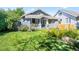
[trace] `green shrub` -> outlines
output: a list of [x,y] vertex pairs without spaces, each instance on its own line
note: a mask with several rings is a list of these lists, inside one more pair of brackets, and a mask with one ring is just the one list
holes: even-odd
[[75,39],[78,35],[76,31],[74,30],[72,31],[67,31],[65,32],[65,36],[71,37],[71,38]]
[[79,36],[78,37],[77,35],[76,40],[79,40]]
[[30,29],[31,31],[35,31],[40,29],[37,29],[37,26],[39,25],[35,24],[31,24]]
[[40,50],[53,51],[51,50],[56,51],[67,51],[74,50],[74,49],[73,45],[72,45],[68,43],[66,43],[59,38],[60,37],[54,36],[48,33],[48,37],[47,35],[46,39],[43,40],[43,38],[41,42],[39,42],[39,46],[40,44],[39,49]]
[[51,29],[49,33],[48,31],[48,33],[55,37],[62,38],[63,36],[67,36],[74,39],[78,36],[79,36],[79,33],[78,35],[77,30],[61,30],[55,29]]
[[54,29],[50,29],[52,30],[48,31],[48,35],[52,35],[50,36],[55,37],[62,38],[65,34],[66,30],[62,30]]
[[[24,50],[28,50],[33,51],[35,50],[40,51],[69,51],[76,50],[76,46],[72,44],[68,43],[65,43],[62,39],[62,37],[67,36],[71,37],[71,36],[68,35],[71,34],[72,34],[71,32],[65,30],[61,31],[60,31],[56,29],[52,29],[52,30],[47,32],[47,30],[42,30],[38,32],[41,34],[37,35],[31,36],[27,39],[28,38],[17,41],[19,42],[18,46],[18,50],[22,50],[20,51]],[[73,35],[72,36],[75,34],[73,33]],[[66,33],[67,33],[67,34],[66,35]]]
[[20,25],[22,26],[18,27],[18,30],[23,31],[28,31],[29,29],[29,27],[25,25]]
[[[61,31],[57,29],[48,30],[44,29],[44,30],[35,31],[29,32],[20,32],[22,31],[14,32],[10,32],[2,35],[1,33],[2,36],[0,36],[0,44],[1,42],[0,46],[0,50],[11,50],[26,51],[67,51],[78,50],[79,48],[76,42],[74,43],[76,44],[72,43],[74,44],[64,42],[62,39],[62,37],[67,36],[73,38],[71,37],[74,35],[73,39],[74,38],[76,34],[73,33],[73,35],[69,36],[70,33],[71,35],[71,32],[70,32],[66,30]],[[78,37],[79,35],[78,35],[76,39],[78,39]],[[75,30],[74,32],[76,32]]]
[[47,51],[51,50],[49,51],[54,50],[60,51],[58,50],[63,51],[67,51],[76,50],[76,48],[77,48],[74,44],[74,42],[72,42],[73,44],[69,43],[70,42],[67,43],[62,40],[62,37],[66,36],[72,38],[74,40],[75,40],[75,39],[78,35],[76,31],[77,30],[72,31],[64,30],[52,29],[53,30],[49,30],[48,32],[45,40],[43,40],[40,42],[39,43],[40,46],[39,47],[40,50],[47,50]]

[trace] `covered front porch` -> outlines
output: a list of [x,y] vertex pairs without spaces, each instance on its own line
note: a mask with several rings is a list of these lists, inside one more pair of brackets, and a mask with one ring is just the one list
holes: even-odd
[[42,28],[48,28],[48,27],[49,24],[48,19],[42,19],[44,18],[40,19],[34,18],[30,18],[30,27],[33,28],[41,29]]
[[[53,27],[55,23],[56,20],[57,22],[57,19],[55,17],[43,15],[44,14],[41,14],[37,15],[27,15],[23,17],[24,23],[24,24],[28,25],[29,28],[33,28],[40,29],[44,28],[48,29],[49,27]],[[55,27],[56,27],[56,26],[55,25]]]

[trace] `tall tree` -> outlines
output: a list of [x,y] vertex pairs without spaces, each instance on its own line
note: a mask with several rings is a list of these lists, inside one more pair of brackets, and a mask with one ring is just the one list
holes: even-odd
[[6,21],[7,15],[5,11],[6,10],[0,9],[0,31],[6,30],[7,25]]
[[24,12],[23,8],[17,8],[14,10],[17,15],[18,13],[20,17],[21,16],[25,13]]
[[17,8],[13,10],[8,10],[7,13],[8,16],[7,17],[8,29],[10,30],[14,29],[12,27],[14,23],[15,22],[19,20],[20,20],[21,16],[25,13],[24,12],[23,8]]

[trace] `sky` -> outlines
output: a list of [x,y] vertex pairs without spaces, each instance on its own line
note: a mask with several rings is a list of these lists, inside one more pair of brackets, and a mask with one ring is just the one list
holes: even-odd
[[[79,12],[79,7],[23,7],[24,10],[26,14],[37,10],[40,9],[45,12],[53,16],[54,15],[55,15],[57,11],[63,8],[63,9],[70,10],[74,11]],[[17,7],[10,7],[9,8],[10,9],[15,9]],[[7,7],[2,8],[6,10],[9,9],[7,8],[9,7]]]
[[74,11],[79,12],[79,7],[28,7],[24,8],[25,12],[28,13],[32,12],[36,10],[40,9],[45,12],[53,16],[54,15],[55,15],[57,11],[63,8],[63,9],[70,10]]
[[38,7],[40,8],[36,7],[28,7],[23,9],[26,11],[24,12],[29,13],[35,11],[39,9],[51,15],[53,15],[58,11],[59,7]]

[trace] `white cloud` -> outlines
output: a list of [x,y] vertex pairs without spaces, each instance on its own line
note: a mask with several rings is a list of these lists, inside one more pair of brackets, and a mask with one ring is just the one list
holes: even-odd
[[32,8],[29,10],[33,11],[37,9],[36,8]]
[[64,9],[69,8],[67,7],[61,7]]

